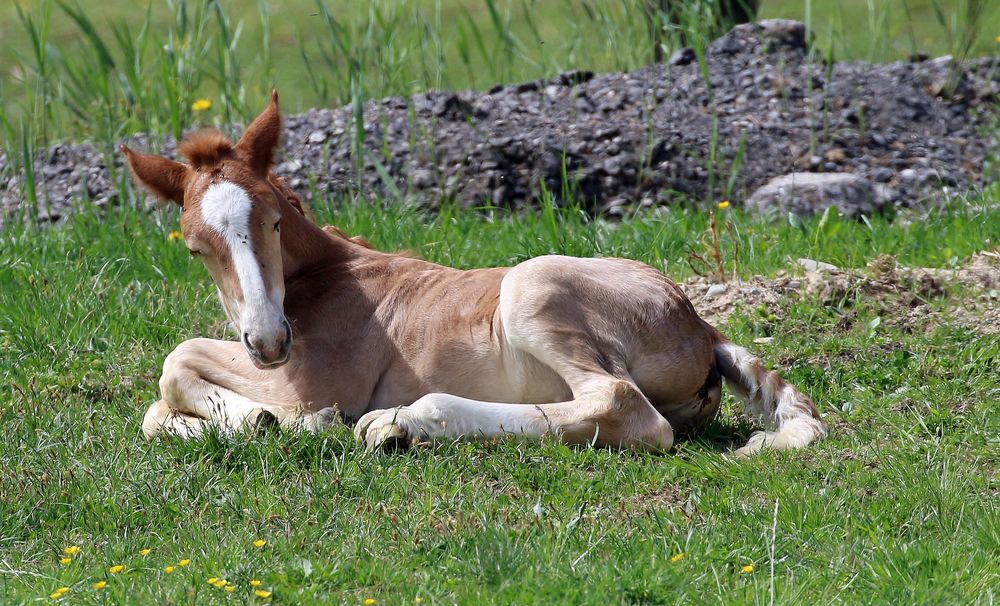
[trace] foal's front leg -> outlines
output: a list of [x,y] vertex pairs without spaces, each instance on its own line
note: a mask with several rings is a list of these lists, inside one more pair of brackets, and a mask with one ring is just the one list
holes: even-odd
[[226,433],[239,432],[263,422],[277,420],[282,426],[314,430],[330,425],[337,413],[329,408],[311,413],[297,398],[287,379],[287,373],[284,369],[260,370],[253,366],[240,343],[206,339],[192,339],[182,343],[166,358],[160,382],[161,400],[149,408],[143,421],[143,433],[150,439],[162,431],[184,437],[199,436],[210,425]]

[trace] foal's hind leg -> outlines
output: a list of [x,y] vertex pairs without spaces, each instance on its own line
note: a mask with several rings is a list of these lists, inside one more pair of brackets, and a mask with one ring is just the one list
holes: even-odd
[[668,450],[673,444],[673,431],[669,422],[657,412],[628,375],[623,361],[610,345],[602,348],[587,330],[563,321],[553,321],[542,313],[535,313],[527,305],[511,306],[515,311],[504,316],[505,331],[513,360],[532,358],[552,369],[570,389],[573,399],[559,403],[531,404],[483,402],[448,394],[434,393],[424,396],[408,407],[370,412],[360,419],[356,429],[356,436],[372,448],[389,441],[419,441],[438,438],[486,439],[508,435],[537,439],[548,433],[572,444],[593,444],[649,450]]
[[186,438],[200,435],[209,424],[224,432],[231,433],[255,427],[274,417],[282,426],[314,430],[328,425],[336,417],[332,408],[314,412],[305,411],[287,385],[282,369],[258,370],[250,363],[240,343],[203,339],[193,339],[180,344],[166,359],[160,382],[162,400],[151,407],[144,418],[143,432],[149,439],[163,430]]
[[484,440],[504,436],[538,439],[550,434],[572,444],[589,444],[657,451],[668,450],[673,443],[673,431],[666,419],[659,415],[644,396],[631,382],[602,376],[588,385],[571,401],[545,404],[523,404],[483,402],[443,393],[428,394],[409,406],[369,412],[360,419],[355,429],[356,437],[372,449],[395,441],[407,444],[438,439]]

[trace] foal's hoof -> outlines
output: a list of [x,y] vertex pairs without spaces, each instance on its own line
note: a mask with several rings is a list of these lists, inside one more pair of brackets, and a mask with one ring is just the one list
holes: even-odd
[[733,454],[738,458],[745,458],[753,456],[766,449],[779,450],[789,448],[785,436],[778,432],[755,431],[750,437],[746,445],[734,451]]
[[305,415],[302,421],[304,429],[315,432],[325,429],[335,423],[340,419],[340,414],[338,409],[334,407],[327,407],[318,411]]
[[412,441],[409,433],[402,424],[403,411],[398,408],[372,411],[362,416],[355,427],[355,435],[359,442],[363,443],[367,449],[372,450],[378,449],[393,452],[402,451],[409,447]]
[[255,409],[247,418],[247,423],[251,431],[255,435],[261,435],[273,432],[277,430],[279,426],[279,420],[274,414],[264,409]]

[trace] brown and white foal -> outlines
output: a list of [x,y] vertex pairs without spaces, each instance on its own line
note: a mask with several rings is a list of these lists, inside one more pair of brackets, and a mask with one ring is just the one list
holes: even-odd
[[181,229],[188,249],[205,263],[240,341],[185,340],[166,358],[160,384],[162,398],[146,412],[142,430],[150,439],[162,431],[182,436],[198,436],[209,424],[233,432],[267,421],[309,429],[321,428],[339,415],[356,424],[355,435],[369,447],[441,439],[540,438],[548,434],[569,442],[667,451],[674,441],[674,427],[711,418],[719,407],[722,378],[771,431],[755,433],[738,453],[747,454],[763,448],[801,448],[825,434],[824,426],[812,401],[700,318],[681,290],[660,272],[634,260],[545,256],[512,267],[462,271],[399,255],[374,251],[360,238],[350,239],[334,228],[321,229],[313,223],[294,194],[270,171],[281,128],[276,95],[235,146],[215,130],[195,134],[178,147],[187,164],[122,148],[137,180],[158,196],[182,206]]

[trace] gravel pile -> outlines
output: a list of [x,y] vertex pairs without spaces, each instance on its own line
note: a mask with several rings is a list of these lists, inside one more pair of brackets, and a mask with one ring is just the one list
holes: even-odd
[[[448,198],[468,207],[488,203],[517,208],[535,205],[545,187],[559,198],[568,188],[593,210],[615,214],[632,205],[653,206],[687,198],[744,202],[771,180],[785,178],[753,198],[752,208],[763,210],[787,205],[797,212],[814,212],[831,203],[844,212],[874,212],[888,204],[913,207],[939,198],[945,188],[962,191],[982,182],[985,156],[996,149],[1000,91],[1000,61],[992,57],[957,64],[947,57],[889,64],[827,63],[810,57],[804,25],[793,21],[773,20],[738,26],[705,49],[707,79],[693,50],[679,50],[669,61],[622,74],[567,73],[551,79],[497,87],[486,93],[436,92],[384,99],[364,105],[363,162],[357,162],[358,135],[350,108],[314,110],[287,118],[284,151],[277,171],[308,197],[312,186],[323,195],[361,191],[374,196],[401,192],[433,206]],[[97,204],[112,204],[116,196],[100,154],[89,144],[52,146],[38,159],[38,190],[48,197],[52,220],[62,215],[84,193]],[[789,199],[788,183],[805,173],[850,173],[855,184],[836,178],[830,200],[823,201],[823,178],[807,180],[812,188],[806,201]],[[18,206],[23,178],[14,177],[0,184],[0,200],[7,209]],[[857,205],[847,198],[861,191]],[[130,141],[142,149],[142,136]]]

